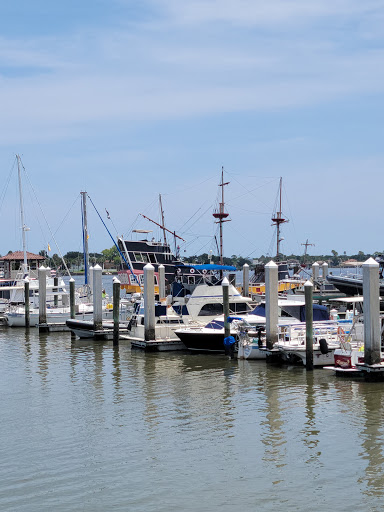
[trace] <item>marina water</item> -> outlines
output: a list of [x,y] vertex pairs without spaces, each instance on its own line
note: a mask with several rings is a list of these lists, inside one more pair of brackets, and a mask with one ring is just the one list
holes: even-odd
[[380,511],[384,502],[384,384],[340,379],[323,369],[307,372],[303,368],[266,366],[265,362],[232,360],[223,355],[202,355],[183,353],[145,353],[133,350],[123,342],[114,350],[112,343],[74,340],[69,333],[38,334],[37,330],[0,327],[1,431],[0,510],[9,512],[78,511],[243,511],[344,511],[349,510]]

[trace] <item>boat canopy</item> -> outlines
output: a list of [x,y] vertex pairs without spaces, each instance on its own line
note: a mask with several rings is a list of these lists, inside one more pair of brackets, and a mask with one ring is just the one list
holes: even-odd
[[197,270],[219,270],[232,271],[236,271],[236,267],[228,265],[210,264],[194,264],[196,265],[189,264],[185,264],[183,265],[179,265],[177,266],[184,267],[193,268]]
[[[305,321],[305,305],[299,305],[282,305],[281,308],[287,313],[293,317],[303,322]],[[313,304],[313,321],[318,321],[329,320],[329,314],[326,306],[315,304]],[[266,317],[265,303],[261,303],[249,314],[256,315]]]

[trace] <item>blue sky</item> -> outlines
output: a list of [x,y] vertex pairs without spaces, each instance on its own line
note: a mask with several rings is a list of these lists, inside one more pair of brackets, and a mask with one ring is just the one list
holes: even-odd
[[[25,197],[28,249],[34,253],[50,244],[53,252],[59,252],[43,218],[38,219],[41,206],[61,253],[81,249],[80,191],[86,189],[112,232],[130,236],[131,228],[154,229],[147,221],[137,219],[140,212],[159,221],[158,194],[162,194],[167,226],[185,239],[181,253],[187,255],[215,250],[214,236],[217,231],[211,213],[216,201],[222,165],[225,171],[227,208],[233,221],[225,225],[224,253],[255,257],[275,253],[274,232],[271,222],[280,175],[283,179],[283,211],[290,221],[283,228],[282,252],[302,254],[305,239],[316,245],[308,251],[317,254],[384,250],[381,225],[383,170],[383,44],[384,0],[263,0],[140,0],[91,0],[56,2],[24,0],[4,3],[0,18],[0,161],[2,180],[0,211],[2,221],[1,254],[21,248],[20,222],[18,218],[15,154],[20,154],[27,173]],[[113,244],[90,204],[89,211],[90,251],[99,251]],[[35,193],[27,192],[29,179]],[[105,207],[113,220],[105,218]]]

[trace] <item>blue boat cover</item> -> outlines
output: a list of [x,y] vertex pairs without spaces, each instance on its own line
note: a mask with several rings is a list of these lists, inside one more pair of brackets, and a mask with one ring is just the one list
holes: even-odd
[[230,346],[235,343],[236,340],[235,339],[233,336],[229,336],[223,339],[225,340],[223,342],[225,346]]
[[[327,307],[322,305],[313,304],[313,321],[318,321],[329,320],[329,315]],[[305,305],[297,305],[299,306],[282,307],[293,316],[302,322],[306,321],[305,310]],[[265,302],[257,306],[250,314],[266,317],[265,306]]]
[[224,329],[224,321],[216,320],[214,320],[206,324],[205,328],[214,329],[216,329],[221,330],[223,327]]
[[193,268],[197,270],[221,270],[236,271],[236,267],[227,265],[209,264],[198,264],[192,265],[186,264],[184,265],[177,265],[180,267],[184,267]]

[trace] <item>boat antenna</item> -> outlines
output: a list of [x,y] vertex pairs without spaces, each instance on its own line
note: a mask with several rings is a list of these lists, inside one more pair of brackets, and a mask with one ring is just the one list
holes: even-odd
[[279,261],[280,253],[280,242],[284,239],[280,238],[280,225],[283,223],[288,222],[288,219],[285,219],[282,214],[282,177],[280,177],[279,190],[279,211],[278,211],[272,215],[272,219],[273,225],[276,225],[277,231],[277,246],[276,259],[277,263]]
[[164,213],[162,205],[162,201],[161,194],[159,194],[159,201],[161,214],[162,230],[163,230],[164,244],[167,245],[166,232],[164,225],[165,227]]
[[220,232],[220,249],[219,253],[220,257],[220,264],[223,265],[223,223],[231,220],[226,218],[230,215],[224,211],[224,186],[228,185],[230,182],[224,183],[223,178],[223,174],[224,170],[222,166],[221,178],[221,182],[218,187],[222,187],[221,189],[221,201],[219,204],[219,210],[215,210],[213,214],[213,218],[219,219],[215,222],[219,224]]
[[18,170],[19,192],[20,204],[20,208],[21,224],[22,234],[23,256],[23,276],[25,277],[28,273],[27,255],[26,248],[26,231],[29,231],[29,228],[25,225],[24,218],[23,198],[22,191],[21,168],[21,160],[18,154],[16,156],[17,160]]

